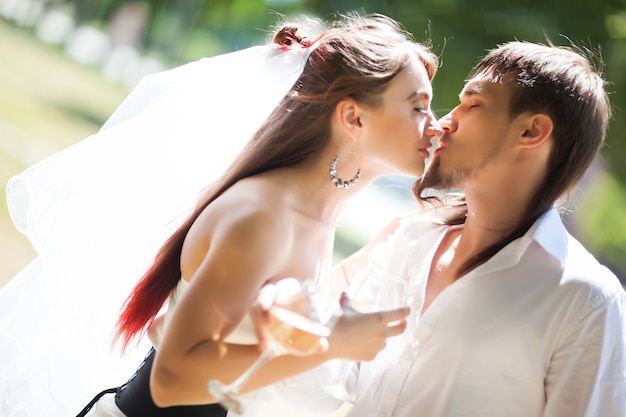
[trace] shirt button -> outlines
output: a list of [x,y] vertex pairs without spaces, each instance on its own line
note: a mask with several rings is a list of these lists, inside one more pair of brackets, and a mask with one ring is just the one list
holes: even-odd
[[404,357],[405,361],[410,362],[414,361],[415,360],[417,356],[416,353],[409,350],[407,350],[404,355]]

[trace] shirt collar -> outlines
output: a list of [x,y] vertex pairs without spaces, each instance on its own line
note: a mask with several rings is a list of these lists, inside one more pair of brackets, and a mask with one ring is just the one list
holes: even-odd
[[562,267],[565,263],[567,252],[567,246],[568,234],[556,207],[553,206],[543,214],[519,241],[519,244],[515,250],[518,261],[532,241],[537,242],[548,254],[560,262]]
[[[543,214],[539,218],[523,236],[510,244],[500,252],[500,259],[506,264],[518,263],[521,258],[531,243],[535,242],[542,247],[545,252],[564,266],[568,249],[568,233],[562,221],[557,208],[554,205]],[[419,245],[424,237],[424,233],[428,230],[441,230],[443,219],[450,217],[458,208],[444,208],[418,217],[425,221],[432,226],[426,229],[413,219],[405,230],[405,235],[412,246]],[[492,267],[501,267],[500,262]]]

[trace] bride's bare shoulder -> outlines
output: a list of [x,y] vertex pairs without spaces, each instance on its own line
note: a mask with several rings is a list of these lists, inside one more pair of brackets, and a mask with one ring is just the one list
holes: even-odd
[[263,177],[251,177],[240,181],[227,190],[204,210],[197,222],[205,231],[209,232],[219,227],[236,227],[253,228],[257,227],[282,229],[283,226],[289,223],[289,209],[284,193],[272,182]]
[[206,255],[210,247],[218,247],[227,252],[234,248],[239,252],[254,253],[261,259],[266,256],[276,258],[277,253],[285,252],[286,246],[292,240],[293,228],[293,216],[287,208],[279,193],[272,191],[272,187],[263,182],[243,180],[231,187],[205,209],[196,220],[188,232],[185,241],[182,263],[188,266],[187,271],[194,271]]
[[256,176],[241,180],[228,189],[226,192],[215,201],[216,206],[220,206],[228,210],[246,207],[253,211],[268,211],[272,212],[281,211],[287,208],[285,191],[280,188],[274,181],[262,176]]

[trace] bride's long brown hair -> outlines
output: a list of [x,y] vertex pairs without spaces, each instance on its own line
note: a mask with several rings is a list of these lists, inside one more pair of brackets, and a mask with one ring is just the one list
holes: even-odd
[[311,53],[300,77],[217,183],[210,187],[205,197],[186,221],[172,234],[159,251],[152,265],[134,288],[127,299],[117,323],[115,340],[121,340],[124,349],[137,336],[144,333],[181,278],[180,259],[183,243],[190,228],[199,215],[208,205],[239,180],[276,168],[303,165],[319,157],[329,140],[331,115],[340,100],[349,97],[373,107],[379,106],[380,96],[394,77],[417,58],[425,67],[430,79],[434,77],[439,61],[428,47],[417,42],[393,20],[381,15],[360,16],[348,14],[338,21],[310,46],[311,41],[301,37],[297,26],[286,24],[279,28],[272,42],[282,49],[309,47],[315,48]]

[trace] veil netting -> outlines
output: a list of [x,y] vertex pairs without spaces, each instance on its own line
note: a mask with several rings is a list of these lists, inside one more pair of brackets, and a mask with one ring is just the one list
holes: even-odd
[[149,348],[149,341],[143,340],[122,354],[111,345],[115,321],[129,292],[150,264],[160,246],[196,204],[199,193],[222,173],[299,77],[312,47],[284,50],[274,45],[265,45],[200,60],[166,71],[146,76],[135,88],[97,133],[33,166],[10,180],[7,186],[7,201],[11,217],[17,229],[27,235],[38,256],[0,290],[0,417],[66,417],[77,413],[97,391],[122,384],[133,372]]

